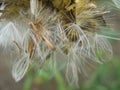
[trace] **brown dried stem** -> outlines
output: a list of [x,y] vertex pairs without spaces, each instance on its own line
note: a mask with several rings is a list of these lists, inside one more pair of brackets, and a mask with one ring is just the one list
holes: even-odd
[[52,49],[53,51],[56,50],[55,46],[42,34],[41,31],[38,30],[33,22],[30,22],[29,24],[34,31],[35,32],[35,36],[37,41],[39,40],[39,36],[45,41],[46,45]]

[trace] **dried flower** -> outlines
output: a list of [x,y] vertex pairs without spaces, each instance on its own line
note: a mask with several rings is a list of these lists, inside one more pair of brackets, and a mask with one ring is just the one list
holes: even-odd
[[8,47],[14,45],[15,45],[15,49],[18,51],[17,54],[18,56],[15,57],[15,61],[13,64],[12,74],[14,79],[17,81],[21,80],[24,76],[27,71],[29,64],[39,61],[40,67],[42,67],[48,58],[48,60],[53,59],[55,68],[57,68],[56,63],[60,61],[57,60],[58,53],[62,58],[64,55],[65,61],[63,62],[65,66],[66,76],[68,83],[78,85],[78,77],[79,79],[78,73],[82,73],[86,74],[86,65],[93,66],[92,62],[103,64],[105,60],[110,60],[113,54],[111,45],[107,38],[115,39],[119,40],[119,38],[113,38],[108,36],[102,35],[101,35],[97,32],[101,30],[101,27],[106,27],[106,23],[104,18],[104,14],[109,13],[109,11],[105,11],[102,7],[102,9],[96,6],[95,0],[60,0],[60,3],[56,0],[22,0],[7,0],[3,3],[5,3],[5,7],[3,9],[3,5],[0,10],[2,10],[1,17],[1,21],[4,17],[5,21],[5,22],[4,26],[1,26],[0,35],[0,46],[3,46],[5,51],[6,50],[11,47]]

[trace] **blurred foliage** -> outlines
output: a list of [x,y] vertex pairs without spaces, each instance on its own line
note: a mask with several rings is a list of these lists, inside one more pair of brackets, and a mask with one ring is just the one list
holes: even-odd
[[89,81],[90,82],[86,82],[88,83],[83,85],[83,90],[119,90],[120,88],[120,70],[119,72],[120,68],[120,63],[119,59],[120,59],[119,57],[114,57],[112,61],[108,63],[102,65],[98,68],[96,73],[94,75]]
[[117,57],[117,56],[113,58],[112,61],[109,62],[105,64],[101,65],[97,68],[95,72],[92,76],[93,77],[88,77],[88,80],[79,85],[80,87],[81,88],[77,88],[73,85],[74,86],[68,86],[70,85],[66,84],[66,80],[64,80],[62,73],[60,71],[56,70],[49,69],[48,71],[32,68],[28,73],[25,80],[23,90],[119,90],[120,88],[120,60],[119,62],[120,57]]

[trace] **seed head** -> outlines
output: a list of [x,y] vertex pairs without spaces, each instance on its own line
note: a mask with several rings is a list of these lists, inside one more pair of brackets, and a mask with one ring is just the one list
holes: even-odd
[[[6,52],[10,47],[8,46],[16,46],[14,47],[17,52],[17,56],[14,57],[15,60],[13,64],[12,72],[13,78],[17,81],[21,80],[24,76],[28,69],[30,64],[39,63],[38,65],[42,68],[45,64],[46,61],[50,62],[50,64],[53,64],[54,68],[58,67],[63,65],[64,69],[62,69],[66,71],[65,75],[68,82],[68,83],[72,84],[76,84],[78,87],[79,75],[81,73],[85,73],[83,74],[87,76],[86,66],[91,67],[95,66],[94,65],[93,63],[97,63],[101,64],[105,62],[106,60],[110,60],[113,54],[112,49],[112,47],[110,43],[107,39],[108,38],[120,40],[119,38],[114,38],[107,36],[99,34],[98,32],[101,31],[101,27],[107,27],[106,22],[104,18],[104,14],[109,13],[109,11],[105,11],[105,9],[98,7],[96,3],[95,4],[96,0],[60,0],[58,3],[58,0],[20,0],[5,0],[0,9],[2,12],[0,13],[1,19],[2,21],[4,18],[4,21],[0,22],[0,47],[3,47]],[[61,61],[61,63],[58,59],[58,56],[62,57],[66,60]],[[12,52],[11,48],[9,52]],[[62,65],[57,64],[62,63]],[[4,22],[5,24],[2,23]]]

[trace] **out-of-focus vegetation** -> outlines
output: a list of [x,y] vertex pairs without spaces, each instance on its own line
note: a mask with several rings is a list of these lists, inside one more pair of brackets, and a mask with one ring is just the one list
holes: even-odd
[[120,58],[120,57],[116,56],[114,56],[112,60],[109,62],[105,64],[100,65],[96,70],[92,76],[88,77],[89,78],[85,80],[87,81],[80,81],[81,83],[79,84],[80,88],[76,88],[75,86],[69,86],[64,79],[62,73],[61,75],[60,71],[54,70],[51,69],[51,70],[46,71],[38,69],[35,69],[35,68],[29,71],[27,75],[24,83],[23,90],[119,90],[120,88],[120,60],[119,62]]
[[63,76],[59,71],[53,70],[52,69],[47,71],[42,70],[38,69],[40,70],[33,69],[28,72],[24,83],[23,90],[119,90],[120,88],[120,60],[119,62],[120,57],[114,56],[112,60],[112,61],[109,62],[105,64],[99,66],[96,70],[92,76],[93,77],[89,77],[89,79],[83,80],[80,81],[79,86],[81,87],[77,88],[76,87],[71,85],[71,86],[68,85],[63,77]]
[[83,85],[83,90],[119,90],[120,88],[120,70],[119,72],[120,68],[120,63],[119,59],[120,59],[119,57],[115,57],[114,56],[113,61],[110,62],[102,65],[99,67],[94,75],[90,80],[90,81]]

